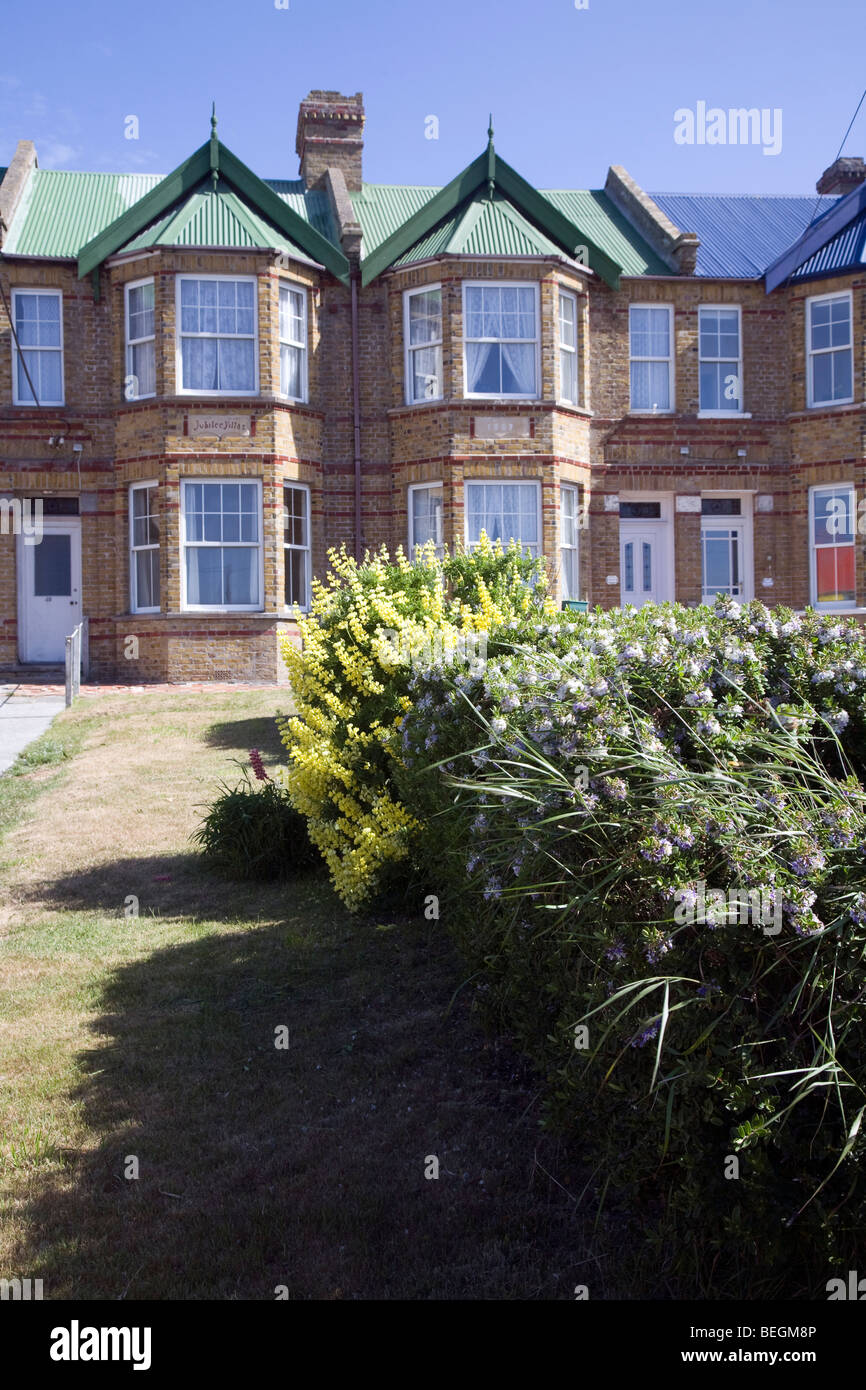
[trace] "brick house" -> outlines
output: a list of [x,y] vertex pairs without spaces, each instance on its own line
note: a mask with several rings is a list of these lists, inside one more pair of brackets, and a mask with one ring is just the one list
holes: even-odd
[[866,463],[864,388],[866,166],[843,158],[823,174],[816,197],[647,196],[620,166],[611,167],[603,190],[536,190],[500,157],[493,142],[444,189],[366,184],[362,178],[363,99],[316,90],[301,103],[297,131],[300,179],[260,179],[215,134],[168,177],[40,170],[32,143],[21,141],[0,181],[0,671],[59,661],[66,632],[87,617],[90,673],[106,679],[283,679],[276,635],[290,631],[332,544],[352,549],[513,536],[548,559],[560,595],[606,606],[673,599],[693,605],[718,593],[831,611],[866,612],[866,570],[858,520]]

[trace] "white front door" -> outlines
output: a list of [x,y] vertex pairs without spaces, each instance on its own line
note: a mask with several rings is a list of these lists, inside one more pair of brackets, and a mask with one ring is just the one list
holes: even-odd
[[638,523],[620,522],[620,571],[621,599],[623,606],[630,604],[640,608],[646,602],[660,603],[666,600],[665,561],[662,525],[642,526]]
[[81,535],[79,518],[43,518],[41,539],[35,544],[27,544],[29,537],[19,536],[18,560],[19,586],[19,652],[22,663],[62,663],[65,655],[65,639],[81,620]]

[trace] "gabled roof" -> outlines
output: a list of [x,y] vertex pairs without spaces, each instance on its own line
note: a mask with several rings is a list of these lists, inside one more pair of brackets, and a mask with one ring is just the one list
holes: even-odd
[[224,181],[220,180],[215,188],[211,182],[203,183],[189,195],[120,248],[121,254],[158,246],[218,247],[275,249],[286,252],[294,259],[311,264],[318,264],[280,230],[263,218]]
[[812,195],[698,195],[674,193],[651,193],[652,199],[677,226],[697,234],[700,242],[695,273],[699,277],[756,279],[762,276],[772,261],[797,241],[814,217],[835,204],[839,199]]
[[193,192],[210,176],[215,188],[220,179],[232,185],[250,207],[278,228],[318,263],[323,265],[344,281],[349,277],[349,264],[341,250],[304,220],[216,138],[216,117],[213,116],[211,139],[121,215],[80,249],[78,256],[79,278],[97,269],[105,260],[128,244],[132,239]]
[[[372,249],[368,244],[362,264],[362,284],[368,284],[461,210],[485,195],[492,201],[497,191],[539,232],[557,248],[557,253],[573,257],[578,247],[584,246],[589,267],[614,288],[618,287],[622,265],[580,227],[529,184],[494,151],[492,126],[486,150],[445,187],[433,193],[406,219],[401,222]],[[355,199],[355,207],[364,230],[362,200]]]
[[768,293],[791,277],[848,228],[866,212],[866,182],[845,195],[834,200],[832,206],[813,222],[797,242],[782,253],[767,267],[765,285]]

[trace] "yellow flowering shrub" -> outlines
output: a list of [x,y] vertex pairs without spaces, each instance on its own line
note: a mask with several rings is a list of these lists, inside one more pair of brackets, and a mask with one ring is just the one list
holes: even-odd
[[471,658],[478,649],[478,634],[490,634],[507,621],[535,609],[554,611],[539,566],[514,547],[493,546],[484,536],[475,551],[438,559],[431,544],[411,563],[400,548],[392,561],[385,547],[358,563],[342,549],[328,553],[331,569],[324,583],[314,579],[311,611],[299,619],[302,644],[300,651],[287,636],[280,641],[294,696],[296,715],[281,722],[281,735],[289,756],[283,777],[292,805],[306,817],[310,838],[326,860],[334,887],[349,909],[359,909],[375,891],[387,867],[406,859],[421,824],[396,796],[391,771],[400,751],[399,728],[410,703],[406,692],[412,663]]

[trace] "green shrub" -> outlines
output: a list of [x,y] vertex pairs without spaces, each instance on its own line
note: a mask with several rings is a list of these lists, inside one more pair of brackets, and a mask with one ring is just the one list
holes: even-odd
[[292,806],[284,789],[268,779],[255,786],[246,772],[240,783],[233,788],[224,784],[221,793],[210,808],[202,824],[193,836],[206,863],[229,878],[241,881],[275,879],[306,871],[321,858],[308,837],[305,819]]
[[591,1166],[597,1191],[631,1212],[638,1238],[654,1250],[656,1271],[681,1297],[822,1293],[832,1268],[854,1268],[866,1216],[866,898],[866,794],[862,785],[866,696],[866,643],[856,623],[722,603],[715,611],[652,607],[511,627],[511,647],[501,644],[480,674],[428,670],[413,679],[397,778],[403,801],[428,828],[416,845],[417,864],[478,981],[478,1002],[488,1020],[515,1036],[546,1079],[547,1121],[571,1133]]

